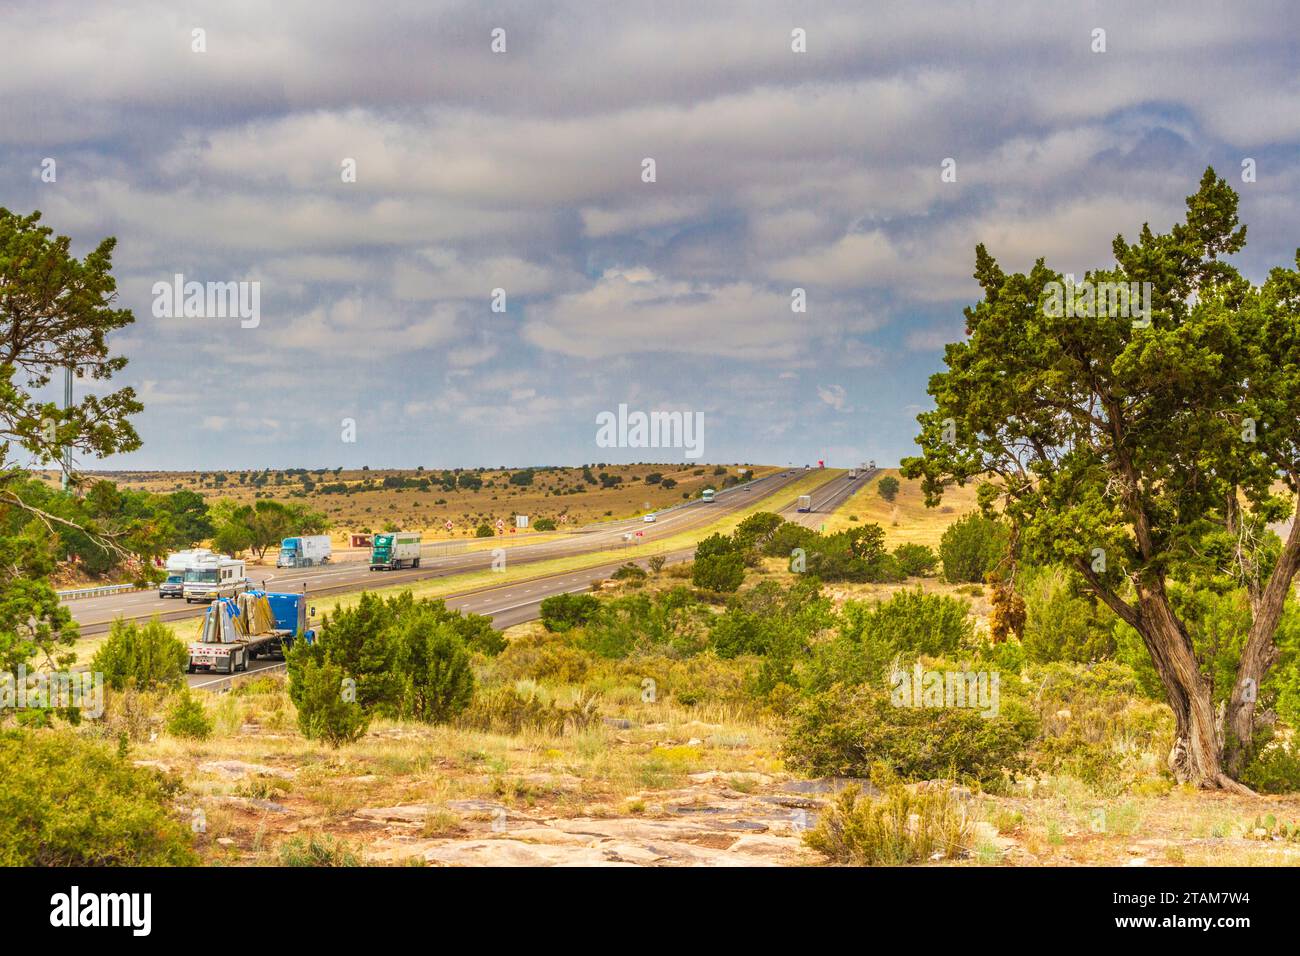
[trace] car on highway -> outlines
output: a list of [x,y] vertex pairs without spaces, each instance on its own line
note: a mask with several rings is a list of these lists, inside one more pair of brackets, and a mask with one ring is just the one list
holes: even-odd
[[171,573],[159,584],[158,593],[159,599],[172,598],[179,598],[183,597],[184,585],[184,573]]
[[654,513],[650,513],[645,515],[643,519],[644,523],[652,523],[656,521],[656,516]]

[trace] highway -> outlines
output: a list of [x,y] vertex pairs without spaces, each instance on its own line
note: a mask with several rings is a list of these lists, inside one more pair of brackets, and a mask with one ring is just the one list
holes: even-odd
[[778,512],[785,519],[819,531],[826,517],[860,490],[866,487],[880,471],[876,470],[860,472],[856,479],[849,478],[848,473],[832,479],[818,488],[811,495],[813,509],[809,512],[797,512],[797,500]]
[[[638,518],[595,524],[562,534],[551,541],[505,547],[506,567],[648,543],[712,523],[806,476],[806,471],[777,472],[741,486],[720,491],[712,503],[696,500],[661,511],[653,524]],[[426,542],[420,568],[385,572],[371,572],[364,557],[307,569],[249,568],[248,575],[255,585],[265,584],[271,590],[306,590],[310,595],[321,596],[358,590],[365,587],[383,587],[491,568],[493,559],[493,548],[443,555],[447,542]],[[201,617],[207,605],[189,605],[177,599],[159,599],[154,589],[70,601],[66,604],[86,637],[106,632],[116,618],[136,620],[157,616],[165,622]],[[599,568],[581,572],[586,582],[599,575]],[[639,532],[643,535],[626,542],[623,536]],[[818,489],[814,502],[826,496]],[[826,486],[838,485],[841,479],[833,479]],[[623,562],[612,559],[611,570]]]

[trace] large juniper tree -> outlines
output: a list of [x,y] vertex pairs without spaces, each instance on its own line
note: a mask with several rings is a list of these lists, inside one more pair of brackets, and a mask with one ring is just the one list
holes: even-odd
[[[1144,225],[1136,241],[1113,240],[1114,266],[1083,277],[1091,283],[1150,283],[1151,310],[1145,317],[1115,298],[1075,310],[1060,309],[1065,279],[1039,259],[1027,274],[1006,274],[982,246],[977,247],[975,275],[984,298],[965,311],[968,339],[946,347],[946,370],[933,376],[929,388],[937,408],[920,416],[922,455],[903,462],[906,475],[923,478],[929,504],[937,504],[947,483],[980,481],[982,503],[1011,520],[1018,552],[1028,560],[1069,562],[1104,603],[1140,634],[1166,692],[1177,725],[1170,765],[1177,779],[1208,788],[1244,789],[1234,779],[1250,755],[1258,688],[1277,659],[1276,628],[1300,561],[1300,520],[1282,542],[1264,527],[1295,513],[1300,486],[1300,270],[1274,269],[1261,287],[1254,286],[1222,259],[1244,247],[1246,228],[1238,224],[1236,193],[1208,168],[1181,221],[1163,235]],[[1213,680],[1171,598],[1171,582],[1230,578],[1249,593],[1252,614],[1233,688],[1218,688],[1227,707],[1216,712]]]
[[[67,409],[38,395],[62,369],[70,368],[89,380],[106,380],[125,366],[126,358],[111,355],[106,336],[134,321],[130,311],[113,307],[116,285],[111,273],[112,238],[105,239],[81,261],[70,253],[70,240],[41,225],[39,212],[23,217],[0,207],[0,661],[10,669],[42,650],[51,663],[53,650],[76,629],[47,582],[54,565],[54,529],[70,520],[40,506],[28,468],[60,461],[65,448],[77,456],[100,457],[137,448],[141,442],[127,418],[142,409],[130,388],[84,397]],[[122,538],[106,524],[81,528],[97,536],[105,547],[123,547]]]

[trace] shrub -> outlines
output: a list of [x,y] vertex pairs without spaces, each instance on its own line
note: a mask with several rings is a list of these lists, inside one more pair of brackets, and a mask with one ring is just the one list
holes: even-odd
[[586,623],[600,610],[600,602],[595,596],[584,594],[558,594],[543,600],[540,609],[542,623],[546,630],[561,633]]
[[557,525],[555,520],[551,518],[541,518],[533,523],[533,529],[537,531],[552,531],[556,530]]
[[879,799],[860,797],[858,787],[849,787],[842,791],[814,829],[805,836],[805,843],[836,863],[861,866],[925,863],[937,852],[951,859],[963,855],[971,837],[966,815],[955,797],[946,788],[914,793],[901,786],[893,786]]
[[1113,613],[1093,599],[1080,593],[1077,580],[1068,570],[1058,567],[1026,569],[1018,582],[1018,588],[1024,599],[1025,618],[1021,638],[1029,661],[1037,663],[1064,661],[1084,663],[1112,656],[1116,650]]
[[814,776],[866,776],[875,762],[883,762],[902,779],[923,780],[946,777],[977,782],[988,787],[1002,786],[1005,772],[1013,775],[1028,767],[1025,749],[1036,734],[1037,722],[1028,711],[1004,699],[997,716],[985,717],[971,708],[894,707],[884,689],[867,684],[850,689],[838,684],[807,699],[796,710],[785,738],[784,751],[789,766]]
[[278,849],[279,865],[287,867],[355,867],[360,865],[360,859],[351,844],[329,835],[312,834],[308,836],[294,836],[280,845]]
[[646,570],[632,562],[627,562],[618,568],[610,577],[615,580],[626,581],[630,583],[643,583],[648,576]]
[[860,602],[847,602],[844,607],[844,625],[841,632],[856,642],[870,641],[884,644],[894,651],[935,655],[954,652],[973,637],[973,624],[968,614],[969,608],[965,601],[943,595],[925,593],[919,586],[913,590],[901,590],[883,602],[877,601],[873,609]]
[[877,483],[877,492],[886,502],[893,502],[900,488],[900,483],[898,479],[891,475],[886,475],[879,479]]
[[297,706],[299,727],[305,738],[322,740],[334,747],[357,740],[365,734],[369,723],[369,718],[360,704],[345,697],[344,686],[344,671],[336,664],[307,660],[291,682],[291,693]]
[[938,565],[939,559],[933,550],[927,546],[919,544],[906,543],[900,545],[894,550],[893,555],[898,564],[901,573],[906,577],[918,577],[930,575]]
[[649,567],[652,572],[657,575],[662,571],[666,563],[666,556],[662,555],[653,555],[646,561]]
[[464,642],[449,622],[435,620],[427,616],[419,616],[398,622],[393,638],[395,671],[401,676],[402,689],[396,716],[408,717],[431,723],[445,723],[467,708],[473,696],[475,683],[469,653]]
[[136,767],[108,746],[61,731],[0,729],[0,866],[171,866],[197,863],[189,827],[174,816],[170,808],[180,793],[180,782],[151,769]]
[[736,591],[744,581],[744,558],[736,552],[696,558],[692,571],[692,583],[698,587],[720,593]]
[[92,658],[90,671],[103,673],[105,683],[116,691],[130,685],[143,690],[164,686],[173,686],[182,684],[189,660],[188,648],[154,617],[143,626],[120,619],[113,622],[109,637]]
[[168,713],[165,730],[172,736],[198,740],[204,740],[211,736],[213,726],[202,703],[186,688],[176,699]]
[[486,522],[482,522],[476,529],[475,536],[479,538],[495,537],[495,532],[492,526]]
[[471,705],[456,722],[462,726],[498,734],[517,735],[526,731],[535,731],[556,736],[569,732],[584,730],[599,722],[600,716],[593,697],[581,700],[568,707],[562,707],[545,699],[534,689],[526,694],[510,686],[499,686],[476,695]]
[[982,583],[988,573],[996,569],[1008,553],[1009,541],[1009,529],[1002,523],[975,512],[951,524],[941,537],[940,549],[944,578],[950,583]]
[[1300,751],[1292,744],[1279,743],[1259,749],[1242,774],[1242,782],[1259,792],[1267,794],[1279,794],[1300,791]]

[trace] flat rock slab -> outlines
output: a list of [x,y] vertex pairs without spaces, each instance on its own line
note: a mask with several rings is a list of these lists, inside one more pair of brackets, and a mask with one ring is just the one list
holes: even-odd
[[220,761],[211,761],[200,764],[198,768],[201,772],[212,773],[232,779],[255,775],[271,776],[286,779],[292,779],[295,775],[295,771],[235,760],[224,760]]
[[808,780],[800,780],[790,781],[779,787],[783,792],[794,794],[825,794],[838,793],[850,786],[857,786],[864,795],[875,795],[878,791],[866,778],[839,777],[828,777]]

